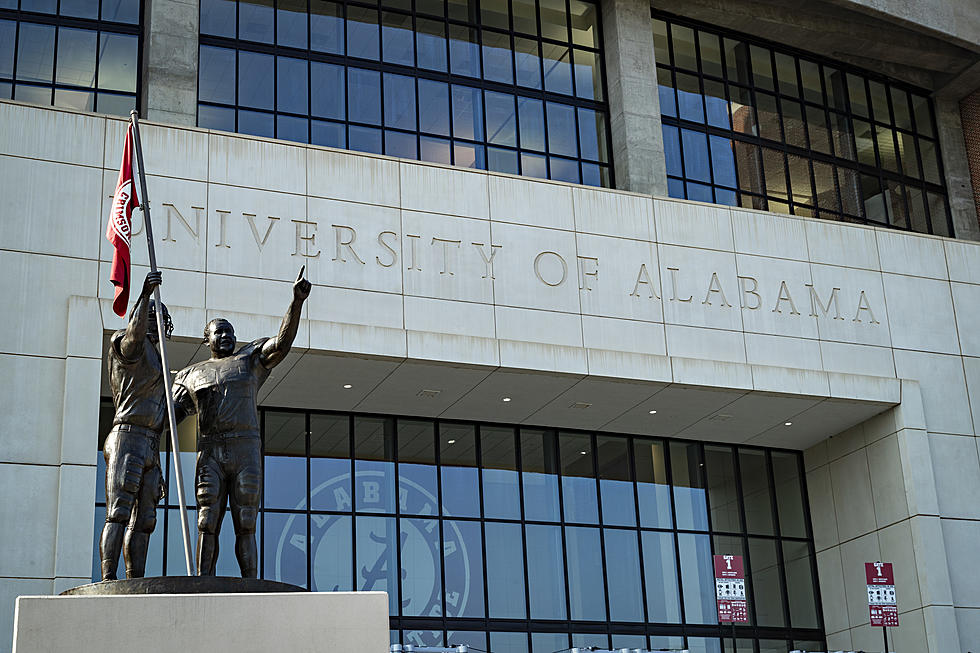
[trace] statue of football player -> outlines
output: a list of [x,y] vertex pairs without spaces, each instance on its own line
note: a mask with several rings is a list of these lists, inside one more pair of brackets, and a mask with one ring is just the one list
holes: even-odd
[[272,369],[286,357],[298,330],[302,307],[311,290],[311,283],[303,277],[304,265],[293,285],[293,298],[286,312],[277,336],[255,340],[235,352],[236,341],[233,326],[223,318],[212,319],[206,326],[204,335],[212,353],[210,359],[185,368],[175,377],[174,394],[179,418],[197,413],[200,434],[196,471],[196,494],[198,506],[198,532],[197,575],[215,575],[220,527],[229,499],[236,537],[235,551],[243,578],[257,577],[258,561],[255,533],[261,489],[263,485],[259,416],[257,408],[257,393]]
[[[161,358],[158,350],[157,307],[150,295],[162,281],[161,272],[151,272],[146,276],[141,293],[131,313],[127,328],[111,335],[108,356],[109,383],[115,408],[113,426],[104,444],[106,467],[106,520],[100,542],[102,580],[115,580],[120,553],[122,548],[128,578],[144,577],[149,538],[156,524],[156,507],[163,494],[163,477],[159,462],[159,442],[167,417]],[[160,306],[166,338],[170,338],[173,326],[165,305]]]

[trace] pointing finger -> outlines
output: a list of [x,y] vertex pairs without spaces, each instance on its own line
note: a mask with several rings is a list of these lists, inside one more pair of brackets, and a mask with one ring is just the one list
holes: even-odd
[[297,281],[302,280],[304,276],[305,269],[305,265],[303,265],[300,270],[297,279]]

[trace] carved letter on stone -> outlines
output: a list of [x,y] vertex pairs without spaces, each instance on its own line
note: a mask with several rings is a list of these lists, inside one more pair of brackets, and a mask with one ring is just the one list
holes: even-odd
[[489,248],[491,249],[489,258],[484,251],[484,243],[471,242],[478,250],[483,261],[484,261],[486,268],[485,274],[481,278],[485,279],[489,276],[490,279],[496,279],[493,275],[493,261],[499,248],[503,246],[491,244]]
[[843,320],[840,314],[838,298],[837,294],[841,288],[833,288],[826,305],[821,302],[813,284],[805,284],[809,290],[811,303],[811,317],[820,317],[817,313],[817,306],[821,309],[822,315],[826,316],[832,305],[836,314],[832,319],[839,320]]
[[685,299],[678,298],[677,279],[677,273],[680,268],[675,268],[667,267],[671,274],[671,279],[672,295],[670,299],[671,301],[690,302],[694,299],[692,295]]
[[461,244],[461,240],[452,240],[433,237],[430,245],[434,245],[441,242],[443,251],[443,264],[439,275],[447,274],[454,277],[454,273],[450,268],[450,262],[449,245],[456,245],[457,251]]
[[785,301],[789,302],[791,315],[798,315],[800,314],[796,308],[785,281],[781,281],[780,287],[775,306],[772,310],[772,312],[782,313],[780,308],[781,302]]
[[727,307],[731,307],[731,304],[727,300],[722,288],[716,272],[713,271],[704,300],[701,304],[706,305],[711,305],[711,293],[718,293],[720,297],[721,305]]
[[640,285],[647,285],[648,298],[655,298],[659,300],[661,299],[659,295],[657,295],[656,290],[645,264],[641,264],[633,291],[629,295],[635,297],[640,297],[639,290]]
[[[315,243],[317,223],[308,221],[292,220],[296,227],[296,231],[295,250],[292,256],[300,256],[308,258],[319,258],[321,251],[318,248],[315,254],[309,254],[310,246],[316,246],[316,241]],[[304,232],[310,234],[304,236]]]
[[384,235],[389,235],[397,237],[397,233],[392,231],[383,231],[378,234],[377,242],[388,251],[391,257],[389,263],[383,263],[380,258],[376,256],[376,262],[383,267],[392,267],[397,261],[397,253],[393,246],[384,241]]
[[[582,256],[578,256],[579,280],[579,290],[592,290],[588,277],[592,277],[594,280],[598,280],[598,269],[599,263],[598,258]],[[590,270],[586,268],[590,261],[594,265],[594,269]]]
[[[357,254],[353,248],[353,244],[356,240],[356,231],[352,227],[333,224],[332,226],[335,231],[335,257],[330,260],[335,261],[347,262],[343,255],[342,248],[346,248],[356,261],[362,264],[366,264]],[[345,234],[348,238],[344,239]]]
[[881,324],[876,319],[871,307],[870,303],[863,289],[860,293],[858,304],[855,317],[852,321],[857,322],[861,322],[860,317],[862,309],[868,311],[870,318],[869,322],[872,324]]
[[273,227],[280,218],[272,216],[268,216],[269,221],[264,234],[260,239],[257,227],[255,223],[256,214],[242,213],[248,223],[253,237],[260,252],[262,251],[271,233]]
[[219,247],[230,248],[226,241],[226,218],[230,213],[230,211],[216,209],[216,213],[218,214],[219,224],[219,241],[214,247]]
[[183,224],[185,228],[196,240],[199,239],[200,222],[201,212],[205,210],[204,207],[198,207],[194,206],[190,207],[195,211],[195,224],[193,228],[180,212],[176,208],[173,204],[167,203],[161,204],[167,208],[167,225],[166,234],[162,241],[176,242],[172,235],[172,217],[175,213],[179,221]]
[[[761,295],[757,292],[758,288],[758,280],[749,276],[738,276],[741,293],[741,301],[740,305],[742,309],[756,310],[760,308],[762,302]],[[749,295],[753,296],[755,300],[754,305],[748,304]],[[748,288],[746,282],[752,282],[751,288]]]
[[422,268],[417,263],[417,253],[416,242],[420,239],[420,235],[406,234],[404,237],[410,239],[410,264],[407,269],[421,271]]
[[[534,258],[533,268],[536,275],[539,280],[549,286],[554,287],[559,286],[567,279],[567,262],[557,252],[549,251],[542,251]],[[556,282],[549,281],[544,278],[540,270],[540,262],[545,255],[550,255],[556,258],[561,266],[561,274],[560,279]]]

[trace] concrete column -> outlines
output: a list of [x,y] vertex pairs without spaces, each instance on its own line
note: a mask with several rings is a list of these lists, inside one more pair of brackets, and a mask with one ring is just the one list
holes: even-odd
[[974,198],[960,111],[958,102],[951,99],[936,97],[935,102],[937,127],[948,192],[955,238],[980,241],[980,227],[977,220],[977,208]]
[[610,111],[611,138],[617,188],[648,194],[667,196],[666,170],[657,85],[651,15],[649,0],[602,0],[606,71]]
[[148,0],[145,6],[142,96],[143,119],[177,125],[196,126],[198,67],[199,0]]

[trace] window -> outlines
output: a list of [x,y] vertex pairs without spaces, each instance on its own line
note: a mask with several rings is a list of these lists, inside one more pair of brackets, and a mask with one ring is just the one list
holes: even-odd
[[653,29],[668,178],[668,194],[675,197],[789,214],[878,225],[946,236],[953,234],[931,100],[924,91],[852,67],[685,20],[654,12]]
[[[262,576],[316,590],[388,590],[393,641],[431,647],[465,644],[486,650],[548,653],[572,646],[667,648],[718,651],[732,628],[716,622],[712,553],[745,555],[751,622],[735,627],[741,646],[791,647],[790,641],[824,642],[813,545],[800,452],[580,431],[387,416],[263,409],[264,493],[258,536]],[[170,491],[151,544],[148,573],[183,573],[184,563],[175,491]],[[225,519],[218,574],[238,576],[232,524]],[[96,500],[95,553],[105,514],[105,496],[100,490]],[[104,401],[100,426],[104,437],[111,426],[112,404]],[[185,483],[193,487],[193,453],[184,457]],[[160,457],[166,476],[172,477],[170,455],[164,450]],[[195,505],[189,505],[193,539]],[[99,560],[93,560],[93,577],[99,576]],[[100,452],[99,485],[105,476]]]
[[502,1],[434,0],[384,0],[379,4],[358,0],[202,0],[201,13],[198,125],[205,127],[448,164],[602,186],[613,185],[604,85],[598,3],[579,0]]
[[137,104],[139,81],[142,2],[137,0],[21,0],[1,0],[0,5],[0,97],[38,104],[127,116]]

